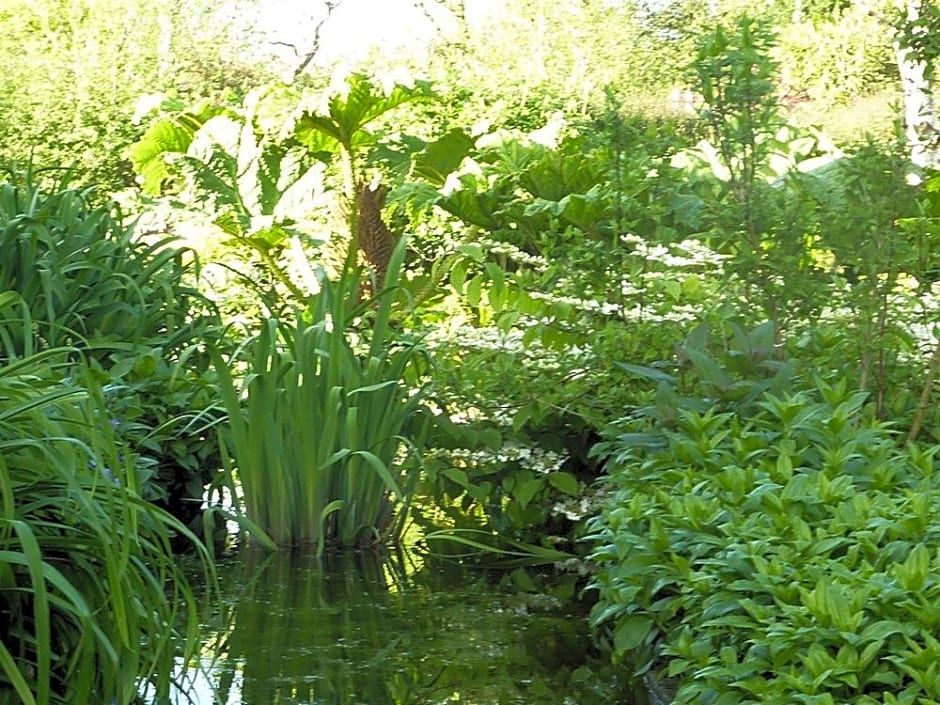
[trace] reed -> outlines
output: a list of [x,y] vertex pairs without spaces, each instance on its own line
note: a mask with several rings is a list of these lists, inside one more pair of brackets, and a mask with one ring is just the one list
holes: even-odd
[[371,327],[364,331],[368,344],[356,345],[349,323],[358,286],[357,277],[345,277],[335,282],[324,282],[322,291],[291,322],[267,318],[258,334],[245,345],[246,372],[237,386],[232,370],[238,366],[215,355],[223,397],[230,419],[226,443],[235,462],[246,514],[278,545],[312,545],[320,555],[328,547],[360,547],[394,542],[400,534],[415,479],[413,463],[404,462],[408,443],[404,432],[422,397],[403,382],[418,348],[401,340],[390,324],[405,246],[402,240],[392,256],[384,288],[372,303]]

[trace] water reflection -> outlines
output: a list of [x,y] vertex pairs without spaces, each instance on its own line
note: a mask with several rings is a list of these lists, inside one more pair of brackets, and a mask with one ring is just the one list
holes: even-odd
[[241,689],[239,702],[249,705],[256,703],[326,703],[367,702],[379,705],[396,703],[385,684],[383,655],[394,649],[397,639],[384,625],[389,595],[379,560],[356,555],[328,563],[283,551],[269,556],[257,567],[250,560],[246,567],[255,569],[233,607],[234,622],[223,645],[225,659],[220,665],[219,702],[230,703],[235,675],[240,673]]
[[459,572],[423,566],[416,571],[404,571],[402,562],[364,553],[322,560],[284,551],[272,554],[249,551],[224,571],[227,599],[220,625],[211,630],[206,652],[221,655],[189,671],[190,691],[177,702],[200,705],[430,705],[457,703],[465,705],[529,705],[603,702],[594,691],[588,696],[582,691],[592,682],[583,660],[590,644],[580,617],[560,613],[540,596],[507,596],[487,587],[479,577],[469,585]]

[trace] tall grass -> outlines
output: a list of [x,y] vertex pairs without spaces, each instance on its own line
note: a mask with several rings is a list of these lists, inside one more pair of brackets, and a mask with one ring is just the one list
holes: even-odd
[[324,283],[323,290],[290,322],[269,318],[245,349],[248,367],[240,386],[236,386],[229,364],[216,355],[223,398],[230,417],[229,440],[248,518],[260,525],[275,543],[282,545],[313,545],[320,554],[329,546],[350,547],[372,545],[394,540],[401,531],[405,508],[416,478],[400,455],[406,446],[405,427],[419,405],[420,395],[412,393],[403,382],[417,347],[400,342],[390,323],[405,246],[404,240],[397,247],[388,271],[386,288],[375,298],[368,345],[355,346],[348,325],[356,288],[355,277]]
[[[85,374],[78,385],[63,374],[74,369],[74,350],[52,349],[0,367],[0,703],[35,705],[133,702],[145,682],[160,694],[168,694],[176,656],[189,657],[198,650],[198,601],[169,549],[171,533],[188,535],[181,523],[139,498],[133,459],[115,440],[101,389]],[[211,571],[207,554],[195,536],[188,536],[200,550],[204,568]]]

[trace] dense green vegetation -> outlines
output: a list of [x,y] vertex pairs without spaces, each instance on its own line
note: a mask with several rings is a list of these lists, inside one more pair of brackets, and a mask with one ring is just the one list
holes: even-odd
[[[301,548],[318,556],[350,548],[394,546],[416,526],[429,553],[509,566],[513,588],[591,601],[594,637],[637,703],[937,703],[938,424],[934,388],[940,357],[936,331],[940,176],[917,158],[936,116],[924,115],[918,144],[888,119],[829,131],[835,111],[896,92],[907,60],[933,61],[936,11],[911,0],[904,20],[888,2],[698,2],[528,3],[474,20],[464,2],[421,3],[431,20],[447,23],[422,70],[413,55],[383,56],[341,73],[311,62],[286,85],[232,57],[250,55],[238,18],[222,33],[213,3],[162,8],[155,32],[144,5],[126,0],[45,1],[0,9],[5,54],[0,107],[1,156],[11,163],[0,202],[0,703],[134,702],[143,689],[165,698],[176,660],[195,654],[201,606],[175,555],[191,551],[212,592],[214,528],[233,517],[267,548]],[[52,70],[51,49],[71,58],[67,71]],[[135,46],[108,39],[134,34]],[[138,97],[162,90],[141,109]]]
[[679,409],[672,428],[638,421],[600,447],[615,469],[611,474],[614,495],[600,518],[591,522],[598,544],[591,558],[602,566],[594,584],[602,596],[593,616],[598,625],[612,625],[615,653],[644,667],[660,667],[678,683],[677,702],[829,703],[936,702],[939,696],[934,670],[940,644],[934,637],[938,614],[937,586],[935,449],[900,445],[887,424],[874,421],[862,410],[867,395],[820,383],[818,390],[764,394],[747,407],[727,411]]
[[[74,350],[52,348],[5,365],[2,374],[2,522],[0,526],[0,623],[2,627],[0,697],[5,702],[44,703],[100,700],[102,693],[120,702],[132,702],[143,683],[150,683],[157,693],[167,694],[176,657],[197,653],[199,644],[196,628],[200,604],[171,553],[171,536],[185,536],[200,545],[175,518],[142,498],[141,482],[125,446],[116,439],[102,391],[90,371],[80,372],[68,358]],[[205,570],[211,570],[207,555],[201,550]],[[190,625],[178,631],[177,623]]]

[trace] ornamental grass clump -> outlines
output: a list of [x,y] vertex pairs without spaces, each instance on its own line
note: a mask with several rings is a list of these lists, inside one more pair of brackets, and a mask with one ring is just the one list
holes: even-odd
[[34,705],[63,705],[79,703],[132,704],[145,687],[162,699],[169,696],[177,656],[187,660],[198,652],[199,603],[170,549],[171,536],[185,536],[192,542],[207,574],[212,571],[205,547],[174,518],[140,498],[134,458],[116,441],[101,391],[87,374],[73,375],[75,350],[53,349],[0,367],[0,701]]
[[257,524],[277,545],[310,545],[320,554],[328,547],[362,547],[394,541],[400,533],[416,477],[407,452],[406,427],[419,405],[421,396],[404,383],[418,348],[401,340],[390,324],[405,242],[397,247],[386,277],[387,286],[373,301],[367,345],[355,345],[348,324],[359,284],[354,276],[323,284],[322,292],[310,300],[307,309],[297,311],[293,321],[266,319],[259,333],[243,347],[247,367],[239,388],[228,363],[216,354],[216,363],[230,422],[225,442],[231,452],[247,518]]
[[0,183],[0,291],[18,293],[22,304],[13,306],[5,302],[0,308],[3,317],[29,323],[16,329],[4,324],[2,334],[5,352],[20,354],[49,347],[68,346],[81,348],[86,355],[103,360],[117,346],[139,345],[179,351],[195,340],[210,336],[215,322],[210,303],[190,284],[196,270],[191,252],[173,246],[173,237],[146,243],[125,220],[114,202],[100,207],[93,204],[94,188],[82,190],[69,187],[66,179],[56,180],[57,169],[20,172],[10,171]]

